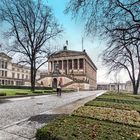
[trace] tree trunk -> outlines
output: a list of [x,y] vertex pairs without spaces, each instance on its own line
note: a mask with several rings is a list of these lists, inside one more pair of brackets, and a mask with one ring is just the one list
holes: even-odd
[[133,84],[133,94],[136,95],[138,94],[138,86]]
[[32,61],[31,68],[31,91],[34,92],[35,90],[35,70],[33,62]]
[[118,85],[117,83],[117,89],[118,95],[120,92],[119,83]]

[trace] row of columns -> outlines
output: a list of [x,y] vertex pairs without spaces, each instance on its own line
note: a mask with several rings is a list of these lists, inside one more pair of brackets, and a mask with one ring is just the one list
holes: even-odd
[[[59,64],[59,61],[63,62],[62,63],[62,67],[61,71],[67,70],[68,73],[69,69],[69,60],[71,60],[72,62],[72,69],[69,70],[79,70],[80,69],[79,65],[80,66],[79,62],[81,62],[79,60],[81,59],[68,59],[68,60],[59,60],[55,61],[57,60],[51,61],[49,61],[48,64],[48,70],[49,72],[53,72],[54,70],[54,63],[57,62],[55,63]],[[77,60],[77,69],[74,69],[74,60]],[[83,59],[83,69],[85,73],[85,59]],[[66,69],[65,70],[63,66],[65,65],[63,65],[64,61],[68,62],[67,63]]]

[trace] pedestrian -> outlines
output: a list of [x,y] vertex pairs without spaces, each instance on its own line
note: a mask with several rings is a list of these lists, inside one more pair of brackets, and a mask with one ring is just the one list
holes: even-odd
[[59,82],[57,89],[57,95],[60,96],[61,96],[61,82]]

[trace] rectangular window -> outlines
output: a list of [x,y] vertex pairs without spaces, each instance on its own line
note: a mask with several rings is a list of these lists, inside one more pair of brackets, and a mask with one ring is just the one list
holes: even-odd
[[74,59],[74,69],[77,69],[78,67],[78,62],[77,64],[78,60],[76,59]]
[[17,74],[17,78],[19,79],[20,78],[20,74]]
[[79,68],[82,69],[83,69],[83,59],[79,59]]
[[24,79],[24,74],[22,74],[22,79]]
[[67,60],[64,60],[63,63],[63,69],[66,70],[67,68]]
[[15,78],[15,73],[12,73],[12,78]]
[[4,68],[4,61],[2,61],[2,68]]
[[7,71],[5,71],[5,77],[7,77]]
[[5,62],[5,69],[7,69],[7,62]]
[[72,69],[72,60],[69,60],[68,63],[69,69]]
[[62,61],[60,59],[59,64],[59,69],[62,69]]
[[56,70],[57,61],[54,61],[54,70]]
[[2,77],[4,77],[4,71],[2,71]]

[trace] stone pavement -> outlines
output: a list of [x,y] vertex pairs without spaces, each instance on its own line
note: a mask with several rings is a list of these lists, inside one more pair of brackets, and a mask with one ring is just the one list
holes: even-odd
[[83,91],[85,92],[80,92],[66,93],[59,97],[55,95],[47,95],[35,97],[33,97],[17,98],[4,100],[0,101],[0,140],[31,140],[35,139],[35,137],[36,129],[41,127],[45,125],[47,123],[59,116],[72,113],[73,111],[74,110],[81,106],[85,103],[91,100],[104,93],[106,91]]

